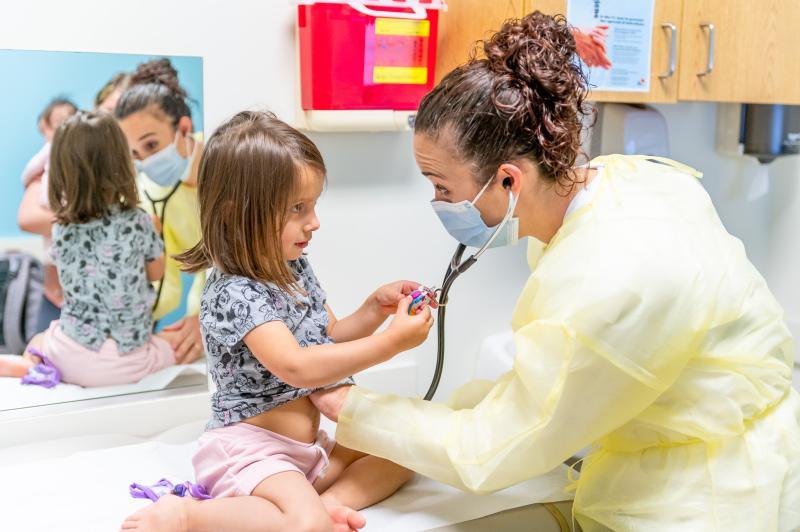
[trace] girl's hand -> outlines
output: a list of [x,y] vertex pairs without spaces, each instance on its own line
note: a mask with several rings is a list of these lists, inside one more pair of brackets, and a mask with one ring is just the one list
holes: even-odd
[[398,305],[393,319],[385,333],[390,336],[398,352],[409,350],[423,343],[427,337],[430,329],[434,322],[430,307],[426,306],[416,315],[409,315],[409,307],[412,301],[411,297],[407,296],[402,299]]
[[[372,294],[371,298],[378,310],[384,318],[390,316],[396,312],[398,304],[407,296],[417,289],[422,283],[405,280],[401,280],[383,286],[379,288]],[[434,309],[437,306],[435,300],[430,304]]]
[[156,335],[168,341],[175,352],[176,364],[189,364],[199,359],[203,353],[202,341],[199,320],[199,316],[188,316],[165,328]]
[[324,416],[332,421],[337,422],[340,413],[347,398],[351,385],[345,385],[334,388],[315,392],[309,398],[315,406]]

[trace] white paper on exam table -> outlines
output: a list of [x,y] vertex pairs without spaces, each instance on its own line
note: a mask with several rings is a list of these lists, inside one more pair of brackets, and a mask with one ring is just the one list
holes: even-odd
[[[153,483],[164,477],[176,482],[194,479],[190,460],[196,448],[196,442],[171,444],[164,441],[185,440],[190,434],[199,433],[202,424],[192,423],[160,436],[161,440],[76,453],[66,456],[0,467],[0,499],[3,503],[2,529],[36,532],[50,530],[85,532],[116,530],[124,517],[151,502],[130,498],[128,487],[131,482]],[[389,499],[363,512],[368,522],[365,531],[390,532],[424,530],[475,519],[509,509],[540,502],[552,502],[572,498],[565,491],[567,484],[565,468],[561,467],[550,473],[489,496],[466,493],[423,477],[418,477]]]
[[[22,385],[19,378],[0,377],[0,410],[23,408],[58,403],[113,396],[164,389],[177,380],[199,375],[206,376],[205,361],[190,364],[170,366],[145,377],[136,383],[124,385],[86,388],[72,384],[60,383],[53,388],[48,389],[37,385]],[[0,355],[0,357],[17,356],[15,355]]]

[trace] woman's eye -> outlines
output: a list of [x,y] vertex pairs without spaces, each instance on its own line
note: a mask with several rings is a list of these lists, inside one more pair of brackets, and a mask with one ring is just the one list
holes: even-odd
[[297,213],[301,213],[303,208],[303,204],[297,204],[291,207],[291,212],[297,214]]
[[448,190],[443,187],[439,185],[434,185],[435,192],[440,195],[445,196],[448,194]]

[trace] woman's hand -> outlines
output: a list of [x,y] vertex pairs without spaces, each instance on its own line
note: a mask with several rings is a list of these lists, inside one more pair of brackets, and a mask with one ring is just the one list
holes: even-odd
[[199,320],[199,316],[188,316],[165,328],[156,335],[168,341],[175,352],[176,364],[189,364],[199,359],[203,353],[202,341]]
[[[398,305],[403,299],[421,286],[421,283],[405,280],[401,280],[383,286],[379,288],[372,294],[370,299],[374,304],[376,309],[385,318],[395,313]],[[436,309],[437,303],[432,300],[431,306]]]
[[337,423],[341,411],[347,398],[351,385],[344,385],[335,388],[317,391],[310,396],[310,399],[315,406],[324,416]]

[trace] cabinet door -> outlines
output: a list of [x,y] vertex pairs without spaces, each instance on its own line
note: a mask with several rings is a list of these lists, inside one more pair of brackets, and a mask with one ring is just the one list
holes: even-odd
[[[593,91],[589,94],[591,100],[603,102],[630,102],[634,103],[649,102],[676,102],[678,94],[678,45],[680,39],[682,0],[655,0],[651,49],[650,92]],[[525,13],[537,10],[550,14],[566,14],[567,0],[525,0]],[[675,70],[669,75],[673,38],[675,42]]]
[[510,18],[519,18],[523,12],[523,0],[448,0],[448,11],[440,13],[438,48],[436,70],[436,84],[451,70],[467,61],[476,41],[490,37],[495,32],[500,29],[504,21]]
[[[797,57],[800,46],[800,1],[793,0],[687,0],[684,7],[679,96],[680,100],[800,104],[800,62]],[[708,24],[713,25],[713,65],[709,63],[712,28]]]

